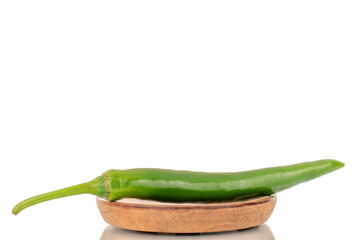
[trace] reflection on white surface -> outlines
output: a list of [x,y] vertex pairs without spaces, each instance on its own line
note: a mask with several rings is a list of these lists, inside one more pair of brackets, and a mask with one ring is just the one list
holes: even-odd
[[275,238],[272,233],[269,227],[265,224],[253,228],[244,230],[225,232],[216,233],[196,234],[174,234],[152,233],[140,232],[122,229],[110,225],[105,228],[101,237],[100,240],[165,240],[169,239],[204,240],[214,240],[218,239],[229,240],[275,240]]

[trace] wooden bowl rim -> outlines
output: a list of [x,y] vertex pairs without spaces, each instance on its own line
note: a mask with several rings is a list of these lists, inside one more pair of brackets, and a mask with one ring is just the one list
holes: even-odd
[[246,199],[239,200],[235,201],[221,202],[212,202],[208,203],[204,202],[198,203],[200,202],[188,202],[184,203],[170,202],[163,202],[151,200],[147,200],[131,198],[125,198],[112,202],[110,202],[102,198],[97,197],[97,201],[102,201],[113,206],[113,207],[117,206],[137,208],[155,208],[160,209],[158,208],[165,209],[204,209],[208,208],[212,209],[227,208],[235,208],[266,203],[272,201],[276,200],[276,194],[272,194],[272,195]]

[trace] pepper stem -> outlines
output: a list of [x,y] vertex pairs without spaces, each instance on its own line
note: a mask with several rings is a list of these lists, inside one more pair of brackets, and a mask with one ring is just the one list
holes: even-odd
[[16,215],[17,214],[26,208],[39,203],[50,200],[64,197],[69,196],[81,194],[90,194],[95,195],[99,197],[106,197],[105,180],[104,176],[100,176],[91,181],[72,186],[54,191],[38,195],[27,199],[19,203],[13,208],[12,213]]

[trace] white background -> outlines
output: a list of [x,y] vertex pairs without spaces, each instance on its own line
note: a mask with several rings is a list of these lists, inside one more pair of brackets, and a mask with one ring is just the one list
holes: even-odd
[[[359,179],[360,137],[360,86],[360,5],[358,1],[215,1],[211,0],[96,1],[29,1],[5,0],[0,2],[0,89],[1,233],[0,239],[99,239],[107,225],[98,213],[94,196],[84,195],[60,199],[37,205],[25,210],[16,217],[11,214],[11,209],[17,202],[34,195],[90,180],[111,168],[151,167],[205,171],[237,171],[288,164],[325,158],[334,158],[347,163],[343,169],[278,194],[277,206],[267,224],[277,240],[294,239],[353,239],[357,235],[359,207],[357,196]],[[142,235],[135,239],[147,239]]]

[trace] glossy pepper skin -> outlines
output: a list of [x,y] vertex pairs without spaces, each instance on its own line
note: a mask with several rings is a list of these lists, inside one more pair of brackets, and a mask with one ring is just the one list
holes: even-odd
[[127,197],[173,202],[216,201],[228,201],[241,198],[270,195],[289,188],[303,182],[311,180],[336,170],[345,166],[342,162],[330,159],[321,160],[301,163],[285,166],[266,168],[241,172],[199,172],[172,170],[163,169],[143,168],[123,170],[108,170],[100,176],[91,181],[55,191],[39,195],[25,200],[16,205],[12,212],[16,214],[28,207],[49,200],[74,195],[86,193],[92,194],[110,201],[115,201],[122,198]]

